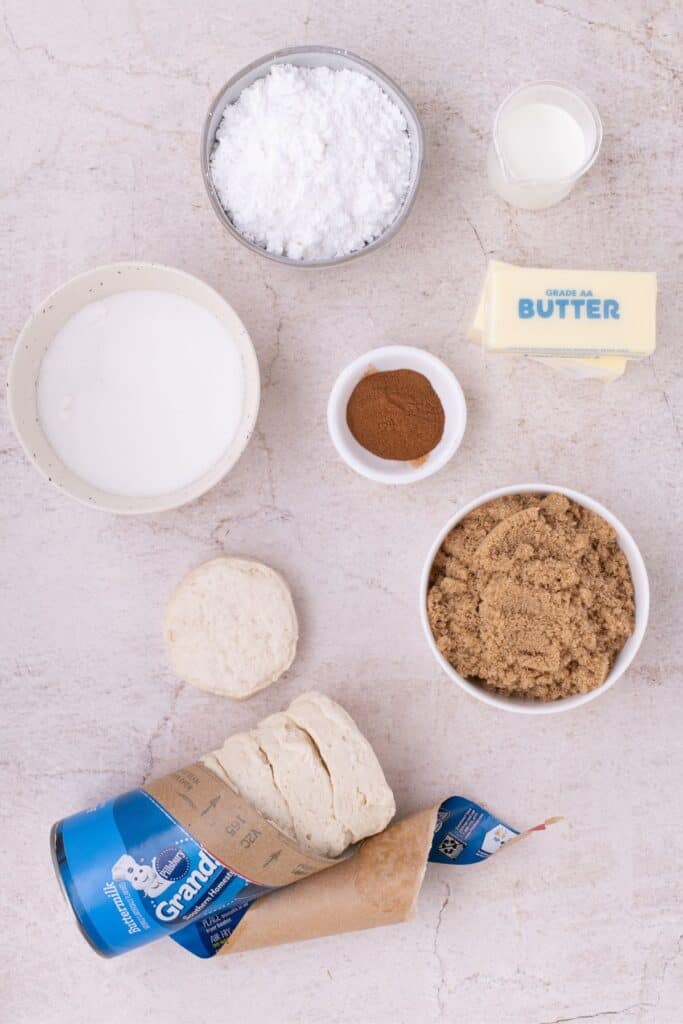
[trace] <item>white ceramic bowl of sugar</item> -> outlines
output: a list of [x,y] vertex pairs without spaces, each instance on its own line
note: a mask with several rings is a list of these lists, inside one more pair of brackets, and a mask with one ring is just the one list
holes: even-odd
[[[364,477],[376,482],[395,485],[413,483],[432,475],[445,466],[455,453],[460,444],[465,431],[467,415],[465,399],[459,383],[452,371],[439,359],[424,349],[410,346],[392,345],[374,349],[357,358],[341,372],[332,389],[328,403],[328,427],[331,438],[338,453],[348,466]],[[389,371],[407,369],[423,374],[434,388],[444,409],[445,419],[443,436],[434,449],[422,460],[406,462],[380,458],[364,448],[352,435],[347,422],[347,406],[354,388],[365,375],[373,371]]]
[[[649,582],[642,556],[632,536],[618,518],[596,500],[572,489],[539,483],[531,483],[505,487],[491,491],[468,504],[449,519],[436,538],[425,561],[419,589],[420,617],[428,644],[436,660],[447,676],[469,695],[486,704],[510,712],[530,714],[550,714],[574,709],[594,700],[609,690],[624,673],[635,657],[644,637],[649,615]],[[524,493],[542,494],[559,493],[600,516],[610,524],[616,533],[619,544],[628,561],[634,589],[635,609],[635,624],[633,632],[618,655],[605,681],[593,690],[551,702],[545,702],[501,696],[460,675],[438,649],[428,618],[427,601],[432,566],[444,540],[454,527],[475,509],[503,496]]]
[[[255,426],[260,401],[260,378],[256,354],[246,329],[230,305],[208,285],[188,273],[163,265],[125,261],[92,269],[72,279],[49,295],[26,323],[17,341],[10,365],[7,384],[9,413],[16,434],[31,462],[56,488],[88,506],[123,514],[154,513],[178,507],[201,496],[226,475],[244,451]],[[38,382],[43,358],[58,332],[80,311],[91,303],[134,290],[169,293],[183,297],[214,316],[226,331],[239,354],[243,371],[242,406],[236,429],[226,430],[225,449],[213,464],[190,482],[164,493],[141,496],[113,493],[87,482],[64,463],[55,452],[42,426],[38,406]]]

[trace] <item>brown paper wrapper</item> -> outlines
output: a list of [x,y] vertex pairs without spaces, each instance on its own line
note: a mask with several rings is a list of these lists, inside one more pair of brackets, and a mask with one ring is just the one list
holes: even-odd
[[255,900],[219,953],[225,954],[406,921],[414,915],[432,841],[438,805],[399,821],[336,860],[307,855],[200,761],[145,785],[145,790],[167,809],[214,857],[247,880],[279,890]]
[[[383,832],[364,841],[353,857],[325,871],[254,902],[217,955],[225,955],[254,949],[406,922],[415,916],[418,898],[425,874],[437,820],[439,804],[390,825]],[[505,849],[562,820],[556,816],[521,833],[501,848]]]
[[[256,810],[200,762],[144,786],[147,791],[172,814],[218,860],[249,881],[277,890],[255,900],[217,955],[226,955],[255,949],[406,922],[414,916],[429,857],[440,803],[392,824],[335,860],[305,854]],[[554,818],[509,840],[506,847],[561,819]]]
[[202,763],[198,762],[146,784],[143,788],[159,803],[213,856],[243,878],[258,885],[279,888],[339,864],[340,859],[330,859],[304,853],[278,829]]
[[383,832],[364,841],[353,856],[323,872],[302,880],[295,885],[269,895],[254,902],[218,954],[224,955],[253,949],[405,922],[414,916],[419,892],[423,881],[436,823],[438,805],[391,825]]

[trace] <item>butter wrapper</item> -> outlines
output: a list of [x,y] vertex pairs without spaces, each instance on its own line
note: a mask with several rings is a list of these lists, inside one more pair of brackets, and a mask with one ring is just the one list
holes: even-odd
[[[533,361],[542,364],[571,378],[579,380],[593,379],[605,382],[614,381],[624,374],[628,360],[625,356],[606,355],[598,356],[590,354],[584,357],[570,356],[542,356],[523,353]],[[492,290],[492,279],[497,273],[521,271],[512,264],[496,260],[489,260],[484,281],[467,335],[468,340],[487,348],[487,323],[491,316]]]
[[482,342],[488,350],[544,357],[606,357],[641,358],[653,354],[656,344],[656,308],[657,286],[656,274],[647,272],[562,269],[524,268],[493,261],[488,274],[486,305],[486,327]]

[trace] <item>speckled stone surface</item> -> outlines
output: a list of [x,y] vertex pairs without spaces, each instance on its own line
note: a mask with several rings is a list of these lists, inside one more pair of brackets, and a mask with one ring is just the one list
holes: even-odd
[[[234,472],[201,501],[180,511],[143,519],[116,518],[80,507],[49,487],[28,464],[2,415],[0,674],[2,678],[1,1009],[6,1024],[268,1021],[316,1024],[434,1021],[527,1024],[588,1019],[633,1024],[672,1024],[681,1019],[681,613],[679,576],[681,443],[680,328],[681,16],[676,2],[435,2],[209,0],[125,3],[3,0],[2,6],[2,373],[23,321],[48,291],[89,266],[129,257],[172,263],[202,277],[230,299],[252,334],[263,372],[263,402],[256,435]],[[73,928],[53,878],[47,839],[51,822],[185,762],[312,686],[343,701],[375,744],[404,813],[452,792],[467,794],[521,827],[558,813],[566,822],[476,869],[430,868],[415,921],[405,926],[203,963],[166,941],[116,961],[98,960]],[[457,507],[493,487],[536,479],[574,487],[599,499],[623,519],[640,545],[652,582],[651,624],[635,665],[605,697],[571,715],[531,718],[506,715],[467,698],[437,669],[422,636],[416,607],[419,572],[433,536]],[[242,249],[222,229],[205,198],[198,161],[200,123],[214,93],[240,66],[277,47],[303,41],[345,46],[371,59],[399,81],[420,109],[428,140],[423,188],[408,224],[393,245],[335,271],[305,272],[277,266]],[[658,352],[611,386],[566,381],[540,366],[487,357],[464,341],[464,330],[489,256],[540,265],[657,269],[660,287]],[[299,656],[286,678],[245,704],[234,705],[180,684],[168,668],[159,629],[165,599],[186,569],[222,551],[259,557],[287,574],[303,626]],[[471,416],[463,445],[446,470],[413,488],[383,489],[353,475],[336,457],[325,430],[326,396],[340,368],[367,348],[388,342],[424,345],[446,360],[463,384]],[[604,120],[605,141],[598,163],[566,202],[544,213],[517,212],[495,199],[484,176],[485,151],[495,106],[512,87],[541,76],[573,81],[596,101]]]

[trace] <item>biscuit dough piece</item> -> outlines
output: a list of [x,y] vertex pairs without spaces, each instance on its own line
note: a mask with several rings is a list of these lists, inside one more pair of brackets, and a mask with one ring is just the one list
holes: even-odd
[[293,840],[295,836],[292,818],[286,801],[275,783],[271,766],[254,733],[247,732],[235,734],[227,739],[221,748],[202,758],[203,763],[231,785],[249,803]]
[[360,731],[351,717],[340,705],[321,693],[309,692],[298,696],[287,709],[287,715],[311,737],[330,776],[335,817],[348,832],[353,843],[383,830],[395,814],[395,801],[378,760],[370,744]]
[[217,758],[215,752],[211,752],[201,756],[199,761],[207,768],[211,771],[226,784],[230,785],[232,789],[237,789],[228,777]]
[[291,666],[295,655],[298,637],[297,618],[289,589],[284,579],[270,567],[247,559],[220,557],[204,563],[193,570],[183,579],[168,602],[165,615],[164,634],[172,667],[182,679],[206,691],[235,699],[247,698],[275,681]]
[[334,858],[343,852],[352,840],[351,834],[335,816],[332,786],[329,774],[319,755],[318,750],[308,734],[297,726],[287,713],[277,713],[263,720],[253,733],[271,765],[275,782],[289,809],[297,842],[303,850]]

